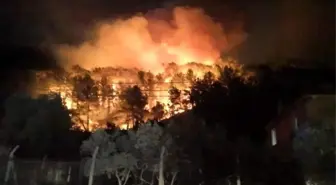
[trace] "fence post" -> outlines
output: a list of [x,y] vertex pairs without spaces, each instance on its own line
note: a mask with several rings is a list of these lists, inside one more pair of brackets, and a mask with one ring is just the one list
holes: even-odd
[[43,158],[41,166],[41,171],[43,171],[45,167],[45,163],[47,158],[46,154]]
[[5,177],[4,184],[6,185],[8,183],[11,172],[13,173],[13,176],[12,176],[15,183],[15,184],[19,184],[17,182],[17,178],[16,173],[14,169],[14,163],[13,161],[14,157],[14,153],[18,150],[19,146],[20,145],[16,145],[12,151],[10,152],[9,156],[9,160],[8,160],[6,172]]
[[99,149],[99,147],[97,146],[94,151],[93,155],[92,156],[92,160],[90,168],[90,172],[89,177],[88,185],[92,185],[93,184],[93,180],[95,164],[96,157]]
[[37,179],[40,180],[45,180],[46,178],[45,166],[46,164],[47,156],[45,155],[42,160],[42,162],[40,166],[40,169],[37,174],[38,174]]
[[68,169],[67,183],[69,183],[71,178],[71,171],[72,169],[70,165]]

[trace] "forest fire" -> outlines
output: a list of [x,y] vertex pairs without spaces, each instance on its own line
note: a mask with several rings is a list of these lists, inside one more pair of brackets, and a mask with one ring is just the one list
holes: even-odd
[[[90,71],[77,67],[72,70],[58,74],[55,72],[41,72],[37,73],[37,82],[38,86],[36,90],[37,94],[58,93],[62,97],[64,105],[71,111],[71,116],[76,127],[85,130],[93,130],[99,127],[104,127],[107,120],[120,126],[122,128],[133,127],[124,123],[132,122],[128,112],[122,108],[120,96],[126,89],[137,85],[147,99],[147,103],[144,107],[143,119],[163,119],[182,112],[191,108],[187,100],[189,96],[184,92],[188,91],[194,80],[202,78],[208,71],[215,77],[219,75],[216,66],[209,66],[201,64],[192,63],[181,66],[172,63],[166,68],[164,73],[158,73],[144,72],[136,69],[114,68],[110,67],[104,68],[97,68]],[[87,92],[84,91],[86,86],[91,86],[86,98],[80,97]],[[231,63],[226,63],[226,65],[234,65],[240,67],[232,61]],[[162,106],[161,111],[158,103]]]
[[60,93],[67,108],[72,111],[71,115],[77,127],[86,130],[93,130],[104,125],[108,121],[115,123],[123,128],[133,126],[121,124],[126,123],[133,123],[131,113],[123,109],[121,95],[127,88],[137,86],[145,96],[147,100],[141,115],[142,119],[163,119],[192,107],[186,102],[187,96],[184,92],[189,89],[193,81],[198,78],[202,78],[208,71],[216,77],[218,72],[217,66],[230,65],[240,66],[231,59],[221,59],[221,53],[226,52],[244,40],[246,36],[239,26],[232,33],[225,33],[223,27],[218,23],[214,21],[200,9],[193,8],[177,7],[170,12],[165,10],[156,10],[145,15],[138,15],[125,19],[118,19],[110,22],[106,21],[98,24],[92,34],[94,38],[78,46],[61,45],[54,48],[60,62],[67,72],[59,74],[45,72],[38,74],[38,93],[55,92]]

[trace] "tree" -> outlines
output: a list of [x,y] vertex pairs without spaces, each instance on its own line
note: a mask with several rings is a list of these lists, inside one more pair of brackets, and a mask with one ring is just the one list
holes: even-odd
[[144,85],[146,84],[146,76],[145,78],[146,73],[143,71],[139,71],[138,73],[138,77],[140,81],[141,84]]
[[[110,179],[113,174],[118,181],[118,185],[125,185],[131,176],[131,171],[135,170],[137,164],[137,160],[132,154],[132,149],[134,141],[135,140],[134,135],[124,135],[122,131],[116,130],[112,134],[108,134],[104,129],[99,129],[93,133],[89,139],[84,141],[81,147],[81,151],[83,154],[87,153],[92,155],[96,147],[100,147],[96,156],[94,176],[107,174]],[[93,159],[89,158],[85,163],[84,171],[84,175],[89,176],[90,165],[91,165]]]
[[153,116],[153,119],[157,121],[161,120],[164,117],[165,113],[164,106],[159,102],[158,101],[154,107],[152,107],[151,112]]
[[7,134],[7,142],[12,145],[23,143],[24,141],[28,141],[29,145],[35,147],[37,151],[42,153],[46,152],[50,146],[51,141],[62,134],[68,132],[72,125],[70,116],[66,108],[62,103],[62,100],[60,96],[56,94],[42,95],[36,98],[33,98],[24,94],[15,94],[8,98],[5,103],[5,115],[2,121],[4,129]]
[[190,84],[193,84],[195,80],[195,77],[193,71],[190,69],[188,69],[186,76],[186,78]]
[[169,94],[169,99],[171,103],[169,106],[170,110],[170,114],[173,115],[181,109],[181,91],[175,87],[174,86],[170,88],[168,92]]
[[[145,88],[143,89],[145,92],[144,94],[148,97],[153,97],[154,95],[155,76],[150,72],[146,72],[140,71],[138,73],[138,77],[142,86]],[[152,101],[149,101],[149,106],[152,107]]]
[[334,182],[335,162],[335,100],[335,96],[322,96],[314,99],[308,103],[307,108],[308,119],[307,124],[299,127],[294,140],[294,148],[297,156],[303,165],[303,168],[307,178],[307,180],[321,184],[329,184]]
[[213,73],[212,72],[209,72],[205,73],[203,77],[203,81],[207,83],[208,84],[210,84],[214,82],[215,81],[215,77]]
[[[167,173],[172,173],[173,175],[170,181],[174,181],[178,171],[177,166],[172,164],[176,164],[176,159],[173,161],[171,157],[174,153],[173,149],[174,144],[173,143],[173,137],[162,127],[155,123],[153,124],[143,124],[139,126],[138,130],[135,131],[136,140],[135,147],[139,153],[140,165],[143,166],[153,174],[158,174],[157,178],[159,185],[163,185],[166,181],[165,177]],[[153,178],[151,183],[153,185]],[[168,165],[170,162],[170,166]]]
[[76,98],[80,101],[85,102],[85,106],[77,106],[78,108],[82,107],[86,107],[86,113],[85,113],[87,117],[86,122],[87,123],[82,125],[85,130],[90,130],[90,104],[98,101],[98,86],[88,73],[83,76],[76,76],[73,78],[74,88],[74,93]]
[[277,95],[277,91],[270,91],[269,83],[263,83],[263,81],[254,77],[241,76],[241,73],[237,70],[225,66],[218,80],[217,80],[209,73],[205,75],[203,79],[196,81],[192,87],[190,95],[190,100],[194,107],[195,113],[204,118],[209,126],[219,126],[225,129],[228,134],[229,139],[233,141],[242,136],[249,137],[258,143],[262,143],[266,136],[265,127],[276,114],[279,100],[279,96]]
[[164,80],[162,73],[160,73],[155,76],[156,80],[155,79],[156,83],[157,83],[161,84],[162,82],[163,84]]
[[294,147],[297,155],[299,159],[302,164],[307,180],[321,184],[327,184],[334,180],[334,175],[335,169],[334,164],[335,160],[334,159],[335,153],[334,134],[329,134],[334,131],[334,128],[329,127],[323,128],[319,128],[315,126],[310,126],[299,132],[300,136],[296,137],[294,141]]
[[148,89],[148,91],[153,89],[154,85],[154,78],[155,78],[153,74],[151,72],[147,72],[139,71],[138,73],[138,77],[140,81],[141,85],[143,85],[144,86],[147,91]]
[[147,105],[148,99],[147,101],[147,96],[142,93],[141,89],[137,86],[133,86],[128,88],[120,94],[119,99],[120,97],[120,103],[121,110],[129,113],[130,117],[133,121],[133,125],[138,122],[143,120],[145,112],[145,106]]
[[[148,184],[152,184],[156,181],[155,178],[157,177],[161,185],[164,179],[164,172],[170,168],[164,167],[164,163],[167,163],[167,157],[172,154],[168,152],[172,143],[172,137],[163,130],[165,129],[156,124],[141,124],[137,130],[130,130],[122,131],[118,129],[109,134],[105,130],[101,129],[94,132],[88,140],[84,141],[81,147],[81,152],[84,153],[92,154],[96,147],[100,147],[96,159],[95,176],[107,174],[109,176],[114,175],[117,179],[119,185],[125,184],[132,177],[137,178],[138,181],[143,182],[152,182]],[[86,161],[84,173],[87,177],[89,174],[89,169],[92,158]],[[142,175],[147,171],[155,175],[151,175],[150,180]],[[177,173],[175,169],[174,173],[176,178]]]
[[88,73],[83,76],[76,76],[73,78],[74,86],[74,92],[77,98],[81,101],[96,101],[98,98],[98,88],[95,82]]
[[169,76],[173,76],[178,70],[179,68],[176,63],[172,62],[170,63],[168,63],[165,68],[165,74]]
[[[266,137],[265,127],[275,115],[277,106],[276,101],[278,97],[273,95],[263,84],[256,83],[254,79],[250,79],[240,75],[239,71],[225,67],[217,80],[209,73],[205,75],[203,79],[196,80],[191,89],[190,96],[190,100],[194,107],[193,112],[199,117],[203,118],[207,129],[211,130],[214,139],[223,140],[223,136],[231,143],[232,155],[226,157],[230,161],[237,161],[242,154],[242,140],[246,139],[251,141],[251,143],[261,146],[264,142]],[[207,157],[205,157],[205,163],[213,163],[213,158],[217,158],[216,151],[225,150],[221,147],[225,147],[224,144],[217,147],[214,152],[206,147],[204,150]],[[213,174],[212,167],[204,166],[204,174]],[[230,165],[226,171],[234,170],[234,165]]]
[[175,73],[172,78],[172,83],[178,83],[183,84],[185,79],[185,75],[183,73],[179,72],[180,73]]
[[107,103],[107,117],[110,114],[111,102],[113,100],[114,96],[114,91],[111,85],[109,83],[108,85],[108,80],[106,76],[105,76],[103,77],[102,77],[100,82],[100,86],[102,101]]

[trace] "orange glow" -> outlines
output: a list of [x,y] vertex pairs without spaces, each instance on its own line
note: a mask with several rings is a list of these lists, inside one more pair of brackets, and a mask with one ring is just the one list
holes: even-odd
[[[63,65],[67,67],[75,65],[79,65],[87,69],[91,69],[97,67],[111,67],[136,68],[155,73],[163,72],[164,66],[171,62],[174,62],[179,65],[184,65],[191,62],[195,62],[206,65],[214,65],[220,57],[221,53],[226,52],[243,41],[246,37],[246,33],[243,31],[241,26],[229,30],[234,30],[234,32],[225,32],[221,24],[217,23],[201,9],[197,8],[177,7],[171,11],[165,10],[156,10],[146,14],[138,14],[127,19],[122,19],[100,22],[93,31],[94,38],[78,46],[60,45],[55,48],[56,53]],[[162,18],[162,15],[169,15],[170,19]]]
[[[58,82],[50,80],[45,90],[38,90],[37,94],[52,92],[59,93],[63,101],[64,106],[68,109],[77,112],[77,117],[72,115],[75,125],[73,126],[82,130],[92,131],[98,128],[105,126],[106,121],[110,121],[118,125],[122,129],[127,129],[127,114],[123,113],[122,114],[118,113],[119,107],[119,100],[117,95],[126,87],[138,85],[148,97],[148,103],[144,108],[149,112],[158,101],[163,105],[165,113],[163,118],[168,118],[172,116],[183,112],[188,109],[192,108],[190,104],[188,105],[182,106],[182,104],[176,105],[172,110],[170,106],[171,102],[169,98],[169,89],[173,86],[181,91],[181,100],[188,98],[182,93],[186,90],[190,90],[191,83],[186,78],[188,69],[192,69],[195,78],[202,78],[206,72],[212,72],[217,78],[216,67],[214,66],[209,66],[195,63],[185,64],[187,65],[175,66],[177,68],[172,72],[167,69],[162,74],[162,81],[158,83],[155,76],[153,89],[146,91],[144,86],[137,75],[139,71],[134,71],[129,69],[119,68],[113,69],[111,72],[110,68],[102,68],[102,71],[93,73],[91,71],[91,76],[97,85],[99,86],[100,81],[103,76],[108,77],[108,84],[110,84],[113,90],[114,97],[111,101],[103,100],[102,96],[99,96],[97,102],[89,102],[89,112],[86,108],[88,102],[78,101],[73,95],[74,87],[70,81]],[[239,68],[241,65],[226,63],[222,61],[224,65],[235,65],[232,67]],[[119,119],[112,119],[111,116],[119,115]],[[74,72],[70,71],[70,76],[74,76]],[[182,75],[181,79],[177,78],[176,75]],[[151,117],[145,115],[145,119],[149,119]],[[75,118],[80,118],[83,122],[80,122]],[[45,72],[39,72],[37,76],[41,76],[40,74]],[[128,125],[132,129],[132,123]],[[90,125],[86,125],[88,121]]]
[[[194,78],[202,78],[206,72],[211,72],[218,76],[215,65],[232,65],[220,59],[221,53],[226,52],[244,40],[246,35],[240,27],[233,29],[235,33],[224,32],[224,27],[213,20],[201,9],[196,8],[176,7],[170,12],[166,10],[156,10],[145,15],[139,14],[129,18],[100,22],[92,31],[93,39],[85,42],[78,46],[59,45],[54,48],[59,61],[72,77],[78,74],[69,68],[78,65],[89,71],[92,78],[98,83],[103,76],[108,77],[108,81],[116,95],[128,86],[137,85],[144,89],[144,85],[140,81],[137,74],[139,70],[148,71],[155,75],[162,74],[161,81],[155,78],[154,88],[150,92],[146,91],[149,103],[145,108],[149,111],[158,102],[163,103],[166,114],[164,118],[183,112],[182,106],[172,112],[169,107],[170,103],[168,90],[173,85],[182,92],[190,88],[190,81],[186,80],[186,76],[189,69],[193,71]],[[90,116],[86,116],[88,111],[79,114],[79,118],[90,123],[88,130],[92,131],[108,120],[118,124],[123,129],[127,128],[125,115],[115,119],[118,114],[118,98],[114,97],[111,102],[105,101],[100,96],[98,102],[90,102]],[[49,83],[47,87],[48,91],[60,93],[66,107],[70,110],[79,111],[81,105],[85,103],[74,99],[72,93],[74,88],[69,81],[60,83],[59,82]],[[76,128],[85,129],[82,124],[76,123]],[[171,19],[163,19],[161,15],[170,15]],[[98,72],[94,72],[96,67],[103,68]],[[187,109],[191,109],[191,105],[187,105]],[[171,61],[177,65],[171,66]],[[182,79],[177,74],[184,75]]]

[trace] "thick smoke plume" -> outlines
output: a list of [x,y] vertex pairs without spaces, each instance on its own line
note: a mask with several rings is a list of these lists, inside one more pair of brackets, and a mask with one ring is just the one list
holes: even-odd
[[226,52],[236,45],[242,42],[246,37],[244,32],[240,26],[232,33],[226,33],[223,26],[211,19],[202,9],[183,7],[177,7],[171,10],[156,10],[149,13],[136,15],[127,19],[119,19],[108,22],[106,21],[99,23],[94,31],[93,39],[85,42],[79,46],[75,46],[64,45],[57,47],[57,54],[64,67],[68,67],[74,65],[79,65],[87,69],[98,67],[110,67],[139,68],[147,71],[158,72],[162,71],[165,64],[174,62],[180,65],[192,62],[196,62],[211,65],[219,58],[222,52]]

